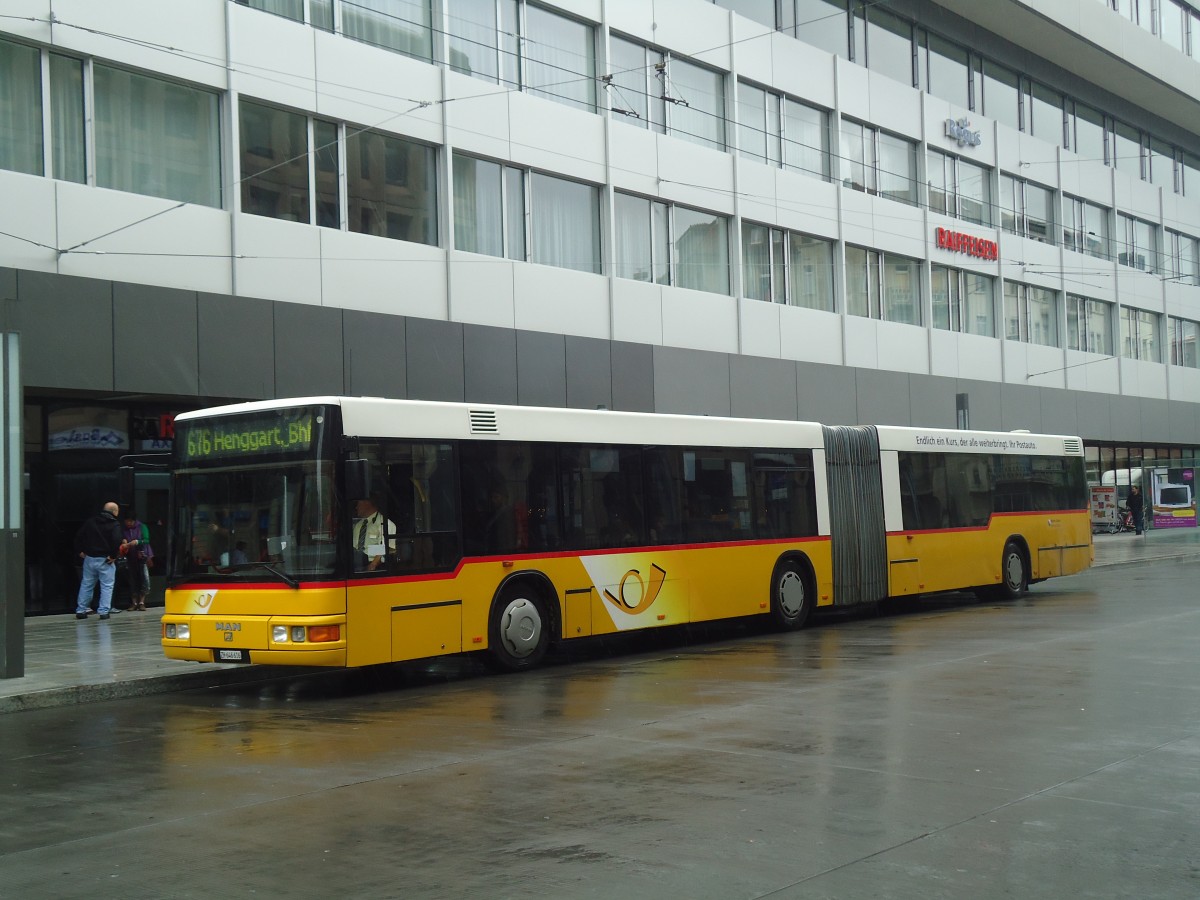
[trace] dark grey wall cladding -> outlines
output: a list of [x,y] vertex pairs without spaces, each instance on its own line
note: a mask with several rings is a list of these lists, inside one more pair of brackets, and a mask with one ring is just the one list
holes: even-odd
[[112,283],[108,281],[25,271],[18,271],[17,298],[13,305],[10,328],[21,332],[23,383],[40,387],[107,391],[114,390],[114,372]]
[[729,355],[721,353],[701,353],[681,348],[655,346],[653,350],[654,364],[654,389],[655,411],[698,415],[729,416],[731,411]]
[[200,292],[197,297],[198,375],[198,394],[203,397],[258,400],[275,397],[275,357],[273,304],[266,300]]
[[907,426],[913,423],[910,402],[910,376],[904,373],[859,369],[855,369],[855,394],[857,402],[857,421],[866,424],[892,425]]
[[792,420],[799,419],[799,409],[795,361],[741,356],[729,356],[730,374],[731,412],[735,417]]
[[464,324],[463,329],[464,396],[471,402],[502,404],[516,404],[518,400],[518,362],[516,333],[512,329],[480,325]]
[[459,323],[413,318],[409,318],[406,327],[408,398],[460,402],[465,400],[465,370],[463,325]]
[[796,362],[799,419],[803,421],[818,422],[831,425],[850,425],[859,423],[856,395],[856,370],[848,367],[833,366],[808,362]]
[[404,317],[364,311],[344,310],[342,316],[343,359],[345,388],[347,395],[401,398],[408,397],[407,364],[407,321]]
[[516,338],[518,402],[522,405],[556,407],[565,407],[567,403],[567,381],[566,340],[563,335],[539,332],[517,331]]
[[601,407],[611,409],[613,405],[611,346],[609,341],[601,339],[575,336],[565,336],[566,380],[566,405],[571,408],[590,409]]
[[195,292],[118,282],[113,285],[114,389],[121,392],[195,395],[199,392],[197,297]]
[[9,268],[0,267],[0,300],[16,299],[17,295],[17,270]]
[[622,342],[612,342],[610,351],[612,371],[612,408],[629,411],[650,412],[655,411],[654,376],[654,353],[651,345]]
[[339,395],[344,393],[344,379],[342,323],[342,309],[310,305],[278,303],[274,305],[275,382],[278,395],[282,397],[328,394]]
[[1005,431],[1017,429],[1082,435],[1087,440],[1200,444],[1200,403],[1151,399],[753,357],[390,315],[0,268],[0,328],[21,333],[23,378],[26,388],[153,394],[217,401],[330,394],[665,412],[854,424],[860,423],[956,427],[956,393],[968,394],[971,428]]
[[908,377],[909,389],[910,424],[932,427],[955,428],[957,424],[957,409],[956,396],[958,392],[957,380],[952,378],[911,373]]

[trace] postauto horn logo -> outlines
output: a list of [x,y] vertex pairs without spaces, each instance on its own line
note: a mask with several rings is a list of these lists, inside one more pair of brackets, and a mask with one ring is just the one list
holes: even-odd
[[629,569],[624,575],[617,586],[617,594],[606,588],[603,593],[607,600],[619,609],[628,614],[635,615],[649,608],[658,597],[666,577],[666,571],[656,564],[652,564],[648,579],[644,580],[639,570],[635,568]]

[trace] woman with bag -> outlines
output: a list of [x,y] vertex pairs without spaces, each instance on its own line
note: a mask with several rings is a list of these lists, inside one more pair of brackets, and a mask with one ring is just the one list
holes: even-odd
[[149,592],[149,567],[154,554],[148,540],[148,530],[137,518],[134,511],[130,510],[125,513],[123,521],[123,536],[126,543],[125,557],[131,597],[129,610],[146,610],[146,599]]

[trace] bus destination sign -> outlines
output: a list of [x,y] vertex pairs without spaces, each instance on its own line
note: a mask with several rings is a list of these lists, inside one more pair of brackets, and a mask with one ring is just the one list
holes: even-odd
[[310,408],[263,415],[239,416],[218,420],[176,422],[176,446],[179,450],[181,463],[237,458],[248,459],[266,455],[307,453],[314,445],[323,419]]

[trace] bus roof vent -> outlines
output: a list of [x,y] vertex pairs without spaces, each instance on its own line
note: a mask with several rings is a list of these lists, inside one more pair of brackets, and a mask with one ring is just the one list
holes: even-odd
[[1077,438],[1068,438],[1064,440],[1064,450],[1067,454],[1076,455],[1082,455],[1083,449],[1081,440]]
[[489,433],[493,434],[498,433],[498,426],[496,414],[494,410],[483,410],[471,409],[469,412],[471,431],[473,433]]

